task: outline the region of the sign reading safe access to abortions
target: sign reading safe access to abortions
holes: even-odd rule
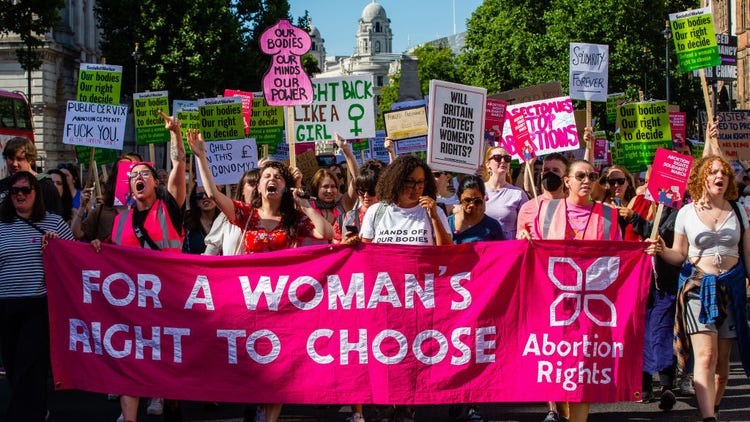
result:
[[[483,159],[484,141],[484,119],[486,111],[486,89],[436,80],[430,80],[429,97],[430,129],[428,133],[428,163],[434,170],[453,171],[472,174],[480,167]]]
[[[294,136],[295,142],[310,142],[334,139],[335,132],[345,139],[365,138],[375,136],[375,107],[372,75],[355,75],[354,76],[327,78],[316,78],[312,80],[312,90],[313,100],[312,104],[303,104],[294,106]]]
[[[270,69],[263,78],[264,95],[269,105],[276,106],[291,106],[301,104],[309,104],[313,101],[312,86],[309,76],[305,73],[301,63],[301,56],[309,50],[312,44],[309,34],[305,30],[295,27],[287,20],[282,19],[275,25],[264,31],[261,36],[260,45],[263,52],[273,56]]]

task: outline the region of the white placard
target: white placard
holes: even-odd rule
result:
[[[608,91],[608,73],[609,51],[608,45],[591,44],[581,43],[570,43],[569,92],[572,99],[602,102],[606,102]]]
[[[72,101],[67,102],[65,125],[63,132],[63,144],[121,150],[123,148],[128,105],[112,105]]]
[[[217,185],[226,184],[236,184],[242,175],[247,171],[258,167],[257,147],[255,139],[249,138],[239,140],[206,142],[206,156],[210,170]],[[203,185],[196,163],[196,171],[198,185]]]
[[[506,114],[513,116],[519,113],[524,113],[531,140],[535,148],[536,156],[544,155],[554,152],[559,152],[578,149],[580,147],[572,102],[569,96],[511,105],[506,108]],[[510,127],[510,118],[506,117],[504,125],[501,145],[512,155],[516,156],[515,140]]]

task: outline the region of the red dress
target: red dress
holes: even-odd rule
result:
[[[276,227],[269,231],[265,229],[261,223],[259,214],[257,209],[246,203],[239,201],[233,201],[235,206],[235,221],[232,223],[244,230],[244,241],[245,253],[259,253],[280,250],[292,247],[296,247],[304,238],[313,236],[314,228],[313,222],[299,210],[300,218],[297,228],[297,239],[289,239],[284,229],[284,222],[283,218]]]

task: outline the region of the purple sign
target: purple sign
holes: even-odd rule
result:
[[[272,106],[291,106],[312,103],[313,99],[312,82],[302,67],[300,57],[311,48],[311,40],[309,34],[305,31],[292,25],[288,20],[280,20],[277,24],[266,30],[262,35],[260,41],[262,52],[273,56],[271,66],[263,79],[264,95],[268,104]]]

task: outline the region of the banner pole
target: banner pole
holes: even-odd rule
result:
[[[294,107],[285,106],[286,122],[286,134],[287,140],[289,147],[289,151],[290,167],[296,167],[296,160],[295,143],[293,130],[294,128]]]
[[[664,207],[664,203],[659,203],[657,209],[655,216],[653,220],[653,225],[650,237],[651,240],[655,240],[657,238],[658,234],[658,230],[660,222]]]
[[[705,74],[705,69],[699,69],[704,100],[707,116],[707,122],[714,122],[714,116],[713,109],[711,103],[707,80]],[[711,147],[719,154],[717,155],[722,155],[721,150],[718,143],[718,139],[713,137],[709,139],[706,139],[706,143],[711,143]]]
[[[533,178],[533,174],[531,168],[534,165],[530,166],[531,161],[527,161],[525,164],[525,173],[524,171],[525,177],[529,180],[532,190],[533,195],[537,205],[537,208],[539,208],[539,201],[536,189]]]

